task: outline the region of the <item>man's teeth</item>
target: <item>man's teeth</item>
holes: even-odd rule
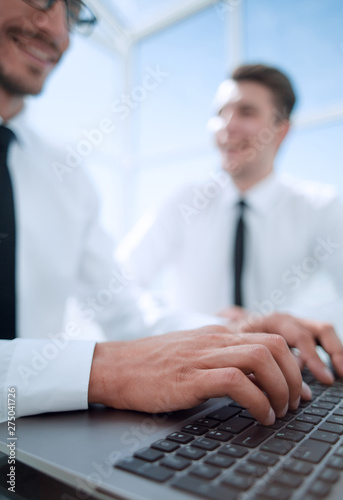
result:
[[[50,55],[36,47],[28,45],[25,49],[29,52],[29,53],[45,62],[49,61],[50,59]]]
[[[49,54],[33,45],[28,45],[20,43],[17,39],[14,38],[14,40],[18,46],[35,57],[39,59],[44,62],[47,62],[51,60],[51,56]]]

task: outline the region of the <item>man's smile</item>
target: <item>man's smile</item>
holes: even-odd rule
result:
[[[15,44],[16,48],[20,50],[21,54],[24,54],[31,63],[34,63],[44,69],[48,69],[55,65],[59,61],[60,57],[59,51],[52,47],[52,45],[42,40],[37,37],[33,38],[24,37],[15,33],[11,32],[9,36],[13,44]]]

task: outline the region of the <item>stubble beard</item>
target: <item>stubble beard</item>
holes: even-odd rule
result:
[[[43,86],[31,84],[22,80],[17,77],[13,77],[9,75],[7,75],[3,67],[0,62],[0,88],[4,90],[8,94],[12,96],[19,97],[23,97],[29,95],[36,95],[40,93]],[[38,76],[40,72],[31,67],[31,72],[33,76]]]

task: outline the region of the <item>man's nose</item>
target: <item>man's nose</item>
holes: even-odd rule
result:
[[[233,112],[231,113],[225,117],[225,128],[227,132],[229,132],[234,130],[237,128],[238,122],[236,113]]]

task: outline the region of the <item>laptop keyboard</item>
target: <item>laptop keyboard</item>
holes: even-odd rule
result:
[[[311,402],[301,402],[297,410],[288,412],[282,419],[277,419],[273,425],[268,427],[260,425],[247,410],[233,402],[218,409],[172,433],[116,463],[115,467],[196,496],[213,500],[288,500],[300,497],[304,500],[316,500],[327,496],[343,472],[343,380],[336,380],[334,385],[329,387],[318,382],[307,370],[303,377],[311,388],[313,397]]]

